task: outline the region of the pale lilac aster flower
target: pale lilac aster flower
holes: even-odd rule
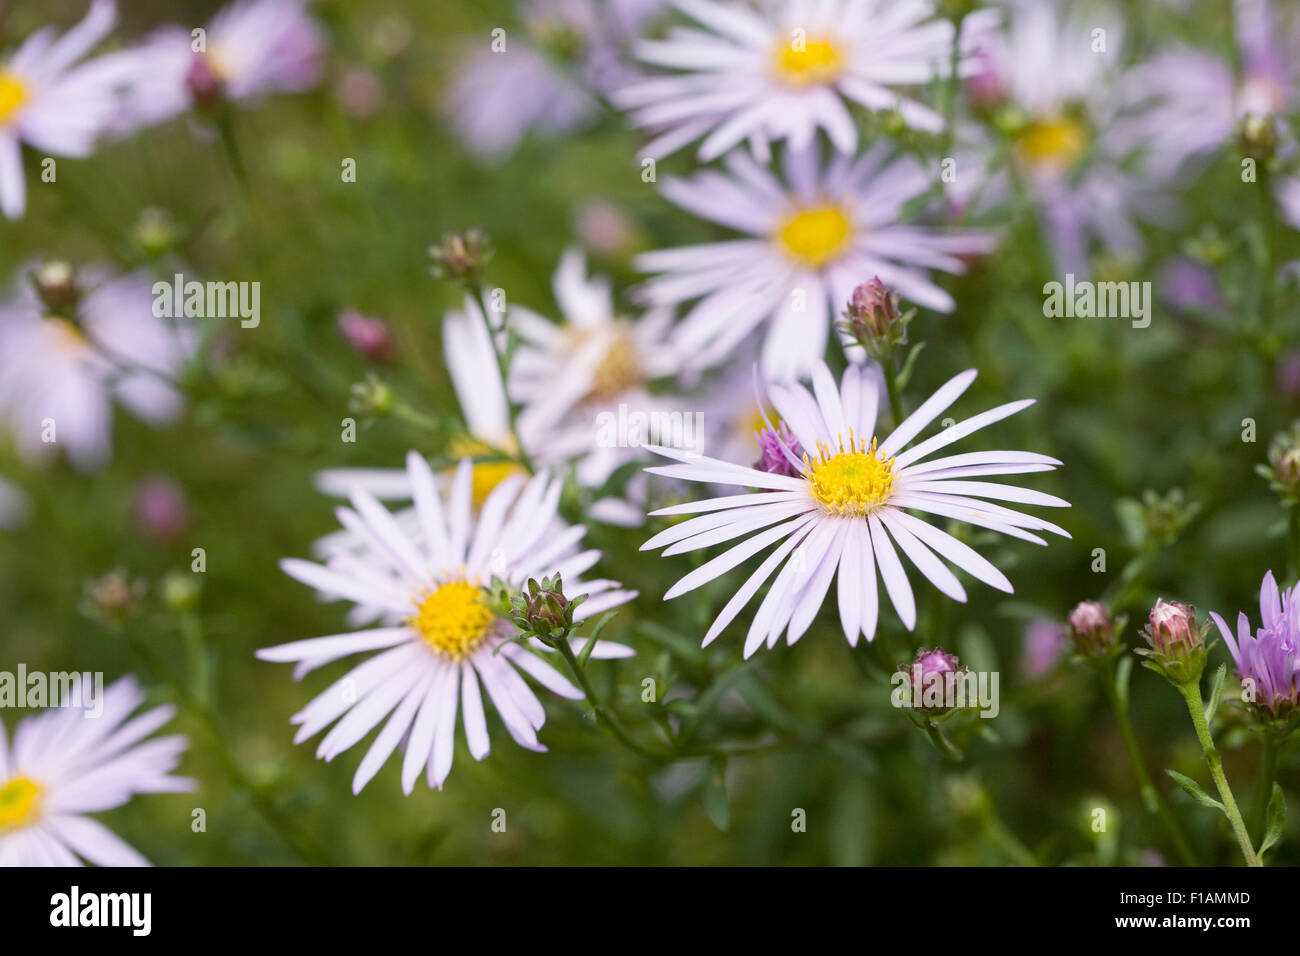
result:
[[[137,417],[155,426],[170,423],[182,413],[184,401],[174,383],[197,347],[197,333],[190,319],[158,319],[153,313],[152,279],[142,273],[113,276],[87,269],[78,276],[78,286],[85,291],[72,316],[50,315],[22,279],[18,298],[0,306],[0,418],[9,420],[23,458],[35,462],[62,448],[77,467],[88,468],[103,464],[110,456],[112,404],[116,399]],[[46,442],[52,422],[54,441]]]
[[[1260,598],[1261,625],[1252,636],[1248,616],[1243,612],[1239,613],[1236,637],[1219,613],[1211,612],[1211,616],[1228,646],[1243,685],[1249,684],[1254,693],[1254,702],[1275,716],[1287,715],[1300,701],[1300,605],[1294,587],[1281,592],[1270,570],[1262,580]]]
[[[36,31],[10,56],[0,61],[0,209],[8,219],[19,219],[25,211],[26,192],[21,147],[24,142],[44,154],[80,158],[91,154],[95,141],[119,109],[118,88],[122,79],[111,69],[105,69],[106,58],[78,64],[111,30],[118,16],[113,0],[94,0],[84,20],[56,39],[51,29]]]
[[[767,397],[806,451],[797,476],[789,477],[667,448],[653,449],[678,463],[647,469],[650,473],[676,479],[760,489],[660,509],[656,515],[698,515],[674,525],[642,544],[642,550],[664,547],[664,555],[694,551],[738,538],[743,540],[684,576],[664,596],[669,600],[714,580],[770,546],[778,545],[736,591],[705,634],[704,645],[711,643],[776,571],[776,576],[753,618],[743,649],[746,658],[765,643],[773,647],[784,631],[791,645],[807,631],[823,603],[838,568],[838,614],[846,638],[854,645],[862,633],[873,640],[879,617],[878,584],[880,580],[903,625],[911,631],[916,622],[916,602],[899,551],[944,595],[965,602],[966,591],[943,558],[992,587],[1012,592],[1008,578],[975,550],[911,511],[959,521],[1043,545],[1035,530],[1070,536],[1059,526],[982,499],[1052,507],[1069,506],[1063,499],[1015,486],[981,480],[985,476],[1050,471],[1061,463],[1045,455],[1007,450],[968,453],[932,459],[933,453],[1032,404],[1032,400],[1004,404],[941,430],[915,445],[907,447],[969,387],[977,373],[970,369],[948,381],[882,440],[875,437],[879,394],[858,366],[850,366],[838,386],[824,362],[813,367],[813,393],[798,384],[770,386]]]
[[[1007,31],[984,34],[980,38],[992,67],[999,72],[1012,100],[1026,112],[1028,120],[1018,135],[1013,155],[1017,170],[1039,201],[1041,218],[1060,272],[1085,276],[1094,239],[1118,257],[1137,257],[1144,249],[1139,222],[1170,223],[1176,208],[1148,177],[1130,167],[1129,159],[1151,145],[1150,127],[1122,115],[1127,100],[1120,95],[1123,22],[1111,9],[1068,12],[1061,0],[1026,0],[1005,5],[1012,14]],[[1104,31],[1105,50],[1098,49],[1098,30]]]
[[[875,112],[896,109],[907,124],[931,132],[942,129],[942,116],[901,91],[924,86],[949,72],[952,44],[952,23],[937,16],[929,0],[829,0],[825,2],[769,2],[756,9],[749,4],[711,0],[673,0],[675,6],[695,22],[689,27],[674,27],[664,40],[643,40],[635,49],[643,63],[676,71],[633,84],[611,97],[638,125],[660,133],[641,153],[659,159],[702,137],[698,158],[708,162],[748,139],[756,158],[765,162],[772,142],[788,139],[793,148],[806,148],[821,129],[841,152],[852,153],[858,148],[857,131],[850,104]],[[979,11],[969,17],[972,27],[994,15]]]
[[[499,160],[510,154],[528,133],[555,134],[577,130],[592,121],[599,111],[599,96],[628,83],[634,75],[626,63],[625,48],[644,22],[663,5],[663,0],[529,0],[522,12],[528,38],[521,40],[507,32],[504,50],[494,50],[488,44],[496,41],[484,35],[481,48],[462,62],[449,89],[447,103],[453,125],[471,151],[484,158]],[[562,63],[564,55],[547,49],[562,47],[572,62]]]
[[[799,473],[797,462],[801,461],[804,453],[799,441],[783,422],[778,422],[774,429],[766,427],[757,433],[756,437],[760,450],[760,456],[754,467],[758,470],[771,474],[793,476]]]
[[[1020,662],[1020,672],[1026,680],[1037,680],[1047,675],[1057,664],[1069,646],[1060,623],[1045,619],[1038,619],[1031,622],[1024,632]]]
[[[110,56],[130,78],[126,102],[115,127],[120,132],[165,121],[211,99],[251,104],[270,94],[305,92],[320,82],[325,41],[321,28],[307,13],[301,0],[238,0],[219,11],[205,29],[204,51],[196,51],[190,29],[174,26],[160,28],[139,46]]]
[[[76,706],[51,708],[20,721],[10,742],[0,723],[0,866],[81,866],[84,861],[101,866],[147,866],[149,861],[90,815],[125,805],[137,794],[189,792],[195,788],[193,780],[172,776],[188,743],[180,734],[146,739],[175,716],[174,706],[161,706],[131,717],[146,697],[133,678],[126,677],[103,689],[102,698],[88,709]]]
[[[408,795],[422,771],[431,785],[440,789],[452,768],[457,720],[462,722],[470,753],[477,760],[486,756],[490,747],[481,689],[485,688],[509,734],[525,749],[543,751],[536,734],[546,720],[542,705],[520,671],[563,698],[580,699],[584,694],[544,660],[541,642],[507,643],[516,629],[481,600],[480,587],[496,579],[518,588],[529,578],[562,574],[568,596],[589,595],[575,615],[575,620],[615,608],[635,596],[611,581],[581,579],[600,557],[598,550],[577,550],[585,529],[566,525],[556,514],[563,481],[545,474],[510,476],[493,490],[476,517],[471,506],[472,463],[466,458],[459,464],[449,497],[444,500],[423,457],[412,451],[406,460],[418,519],[414,535],[402,529],[387,510],[364,490],[353,490],[350,508],[337,509],[340,522],[369,545],[362,554],[323,565],[291,558],[280,563],[284,572],[328,597],[382,610],[382,627],[293,642],[256,652],[263,661],[297,662],[296,677],[353,654],[378,651],[338,680],[291,719],[300,726],[294,742],[302,742],[333,724],[316,751],[326,761],[359,743],[372,729],[383,725],[354,774],[353,793],[361,791],[404,740],[401,785]],[[593,658],[624,657],[634,653],[621,645],[598,641]]]
[[[766,324],[761,363],[764,378],[777,381],[806,377],[824,353],[828,337],[841,309],[859,283],[875,275],[910,303],[948,313],[955,306],[952,297],[932,281],[930,269],[961,275],[967,267],[962,257],[990,253],[996,242],[988,233],[936,228],[899,221],[905,205],[933,188],[933,177],[911,156],[895,155],[889,143],[879,142],[857,160],[838,152],[823,166],[817,148],[785,152],[785,182],[740,150],[726,157],[726,172],[706,169],[687,180],[669,178],[660,187],[665,198],[699,216],[746,234],[743,238],[645,253],[634,260],[641,270],[658,274],[639,290],[643,299],[654,307],[674,307],[695,301],[674,331],[673,344],[694,366],[703,367],[728,359],[749,332]]]

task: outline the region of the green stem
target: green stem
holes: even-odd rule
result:
[[[1127,708],[1115,684],[1115,671],[1113,663],[1098,670],[1124,741],[1135,776],[1138,782],[1143,804],[1148,813],[1155,815],[1159,818],[1184,865],[1193,866],[1199,865],[1185,835],[1152,782],[1145,766]]]
[[[1273,195],[1272,176],[1269,166],[1269,160],[1266,156],[1258,161],[1258,182],[1262,207],[1262,226],[1265,242],[1265,253],[1261,281],[1259,324],[1262,332],[1272,331],[1274,313],[1276,278],[1278,266],[1278,237],[1276,203]]]
[[[622,727],[619,721],[601,702],[591,685],[584,670],[578,663],[567,638],[557,641],[556,647],[564,658],[574,678],[583,692],[597,719],[622,745],[642,756],[656,761],[673,760],[675,755],[653,750],[644,746],[629,735]]]
[[[1222,768],[1222,760],[1211,736],[1205,714],[1199,679],[1177,685],[1186,701],[1191,719],[1227,816],[1248,866],[1263,866],[1252,845],[1249,834]]]
[[[896,429],[904,420],[901,396],[897,378],[897,372],[893,350],[884,355],[880,363],[883,370],[886,382],[893,424]]]
[[[1293,503],[1288,510],[1288,533],[1289,555],[1293,572],[1291,576],[1292,580],[1300,579],[1300,503]]]
[[[509,372],[509,362],[507,356],[498,343],[497,335],[483,302],[483,287],[476,279],[466,283],[466,288],[477,307],[481,317],[495,356],[501,381],[501,386],[506,402],[509,428],[515,445],[515,455],[530,472],[534,469],[518,433],[517,422],[520,406],[511,398],[508,384]],[[510,334],[508,325],[506,327],[507,336]]]
[[[932,743],[945,759],[953,763],[963,763],[964,757],[960,750],[953,744],[943,732],[941,727],[934,721],[922,718],[921,726]]]

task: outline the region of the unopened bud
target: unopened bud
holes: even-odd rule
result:
[[[73,315],[80,295],[73,266],[63,260],[51,260],[40,266],[33,275],[32,280],[39,297],[49,313],[56,315]]]
[[[393,349],[392,337],[386,324],[382,319],[365,316],[359,312],[349,309],[340,314],[338,321],[339,330],[350,346],[358,353],[373,360],[382,361],[391,357]]]
[[[1150,646],[1150,651],[1140,651],[1173,683],[1182,683],[1198,680],[1204,669],[1207,653],[1201,629],[1196,622],[1194,609],[1188,605],[1158,599],[1150,614],[1144,636]]]
[[[1093,601],[1084,601],[1079,603],[1069,615],[1067,620],[1070,636],[1079,652],[1086,657],[1102,657],[1116,645],[1116,633],[1108,610],[1103,604]]]
[[[884,285],[877,277],[854,288],[845,313],[845,320],[839,327],[874,356],[882,355],[898,345],[906,344],[906,327],[915,314],[915,309],[900,314],[898,296]]]
[[[390,414],[395,404],[395,397],[390,387],[380,380],[372,376],[363,382],[354,383],[351,388],[350,410],[356,413],[379,416]]]
[[[213,107],[224,99],[224,84],[219,76],[211,67],[207,59],[207,54],[196,54],[192,57],[186,77],[186,84],[196,106],[201,109]]]
[[[492,251],[486,235],[479,229],[471,229],[462,234],[446,233],[441,242],[430,247],[429,254],[433,262],[433,272],[438,277],[459,280],[476,278],[492,257]]]

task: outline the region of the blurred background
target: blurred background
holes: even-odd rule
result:
[[[379,2],[310,4],[329,41],[321,83],[308,94],[275,96],[232,115],[233,149],[202,120],[184,117],[102,146],[91,159],[60,160],[57,184],[43,184],[29,150],[27,216],[0,225],[0,277],[49,258],[171,273],[178,262],[202,277],[261,282],[261,327],[222,329],[211,365],[186,375],[187,413],[173,426],[155,429],[117,411],[111,463],[96,472],[24,463],[0,431],[0,473],[28,498],[28,520],[0,534],[0,667],[138,674],[159,701],[206,697],[176,721],[193,740],[181,771],[200,781],[194,796],[143,796],[102,819],[156,864],[1004,864],[1032,855],[1045,863],[1150,864],[1173,856],[1141,805],[1115,721],[1094,676],[1060,657],[1059,623],[1078,601],[1100,596],[1136,556],[1145,555],[1131,614],[1138,625],[1157,595],[1255,619],[1263,572],[1288,573],[1284,511],[1255,468],[1300,405],[1295,288],[1280,291],[1277,333],[1262,344],[1213,330],[1179,307],[1168,269],[1190,267],[1236,309],[1251,310],[1260,204],[1229,149],[1186,188],[1179,228],[1149,231],[1146,257],[1094,262],[1098,277],[1155,282],[1158,301],[1151,327],[1136,333],[1125,320],[1044,318],[1042,285],[1053,277],[1032,201],[1020,195],[970,222],[1000,229],[1000,249],[945,285],[959,302],[953,316],[922,311],[909,334],[927,343],[909,392],[921,396],[967,366],[981,374],[959,407],[967,413],[1024,396],[1039,401],[975,447],[1034,449],[1066,462],[1032,485],[1074,503],[1058,520],[1074,537],[1045,549],[1001,539],[984,550],[1018,587],[1014,597],[981,588],[906,639],[895,621],[886,636],[898,663],[940,641],[974,668],[1001,673],[1001,715],[967,734],[965,764],[950,766],[880,692],[888,676],[875,656],[854,667],[831,601],[805,640],[740,663],[740,637],[730,632],[704,652],[698,639],[737,582],[718,580],[695,600],[659,600],[689,563],[637,553],[649,531],[592,525],[586,542],[607,552],[603,567],[642,592],[606,632],[640,653],[593,672],[639,732],[672,715],[701,721],[701,737],[766,747],[759,756],[658,766],[620,749],[573,702],[547,699],[546,755],[516,748],[494,720],[492,756],[476,764],[461,745],[446,790],[402,796],[394,761],[357,798],[350,793],[358,750],[327,764],[314,758],[315,741],[294,747],[288,718],[342,671],[340,664],[295,683],[288,667],[255,661],[255,648],[343,630],[343,606],[322,604],[276,567],[336,527],[332,501],[312,486],[317,470],[343,466],[398,467],[408,447],[439,455],[434,436],[400,420],[350,411],[350,386],[376,374],[411,406],[436,417],[458,412],[441,356],[441,316],[461,295],[430,275],[427,247],[445,232],[479,226],[493,239],[490,279],[515,301],[555,316],[549,278],[563,249],[580,243],[627,304],[634,252],[727,236],[662,201],[634,159],[643,138],[608,110],[579,131],[524,137],[508,155],[487,160],[466,148],[445,107],[459,69],[497,27],[528,35],[514,3]],[[1234,863],[1236,850],[1218,820],[1168,783],[1163,767],[1204,779],[1203,761],[1177,694],[1141,668],[1133,675],[1132,714],[1150,768],[1205,862]],[[1224,4],[1126,4],[1133,56],[1171,36],[1215,50],[1222,44]],[[217,3],[129,0],[108,47],[130,44],[162,23],[203,24]],[[1217,733],[1238,798],[1251,804],[1259,757],[1238,709],[1225,705]],[[84,2],[3,3],[2,51],[49,22],[64,29],[84,15]],[[349,309],[384,319],[392,340],[386,356],[369,358],[342,336],[337,318]],[[677,702],[641,703],[646,676]],[[660,174],[693,168],[688,151],[663,162]],[[340,441],[342,418],[361,421],[356,443]],[[1090,829],[1096,807],[1108,809],[1107,834]],[[190,573],[192,549],[205,549],[206,573]],[[1283,229],[1285,260],[1300,254],[1295,234]],[[193,808],[206,809],[206,833],[191,832]],[[356,159],[356,183],[340,181],[344,159]],[[1292,793],[1296,769],[1283,765],[1279,780]],[[497,807],[508,815],[504,834],[490,826]],[[1094,549],[1105,549],[1106,571],[1094,572]],[[796,810],[806,810],[806,833],[791,827]],[[1243,420],[1256,422],[1255,441],[1243,441]],[[1297,861],[1286,839],[1275,862]],[[20,712],[0,713],[11,734]]]

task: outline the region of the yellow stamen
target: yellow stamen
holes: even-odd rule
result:
[[[496,620],[494,613],[482,603],[480,590],[475,584],[462,580],[445,583],[425,595],[417,604],[418,612],[405,620],[414,627],[433,650],[456,661],[461,660],[477,646],[487,635]]]
[[[28,101],[30,97],[27,85],[13,74],[0,70],[0,126],[7,124]]]
[[[24,776],[16,776],[0,787],[0,833],[26,826],[36,821],[40,814],[43,789],[39,784]]]
[[[789,85],[800,88],[829,83],[836,79],[844,69],[844,57],[838,46],[828,37],[806,38],[799,36],[778,45],[775,51],[775,67],[777,75]]]
[[[1083,154],[1087,148],[1089,137],[1086,127],[1077,120],[1067,117],[1048,117],[1030,123],[1018,136],[1018,146],[1022,156],[1033,166],[1066,169],[1072,166]]]
[[[837,451],[819,442],[817,446],[818,456],[814,460],[805,452],[803,459],[811,492],[826,514],[841,516],[865,516],[872,513],[888,500],[894,483],[894,457],[887,458],[878,452],[874,437],[868,447],[865,439],[859,444],[850,430],[847,451],[842,438],[837,438]]]
[[[481,507],[488,496],[502,481],[515,474],[527,474],[527,470],[513,461],[479,463],[472,466],[472,500],[475,507]],[[454,458],[489,456],[494,453],[494,448],[467,435],[450,443],[449,451]],[[513,449],[501,449],[509,452]]]
[[[778,228],[777,237],[789,255],[801,262],[814,267],[820,267],[837,256],[844,248],[851,236],[852,228],[849,218],[839,206],[825,205],[805,208],[787,217]]]
[[[643,375],[635,345],[629,336],[621,332],[614,339],[593,375],[593,386],[585,399],[596,401],[609,401],[639,382]]]

